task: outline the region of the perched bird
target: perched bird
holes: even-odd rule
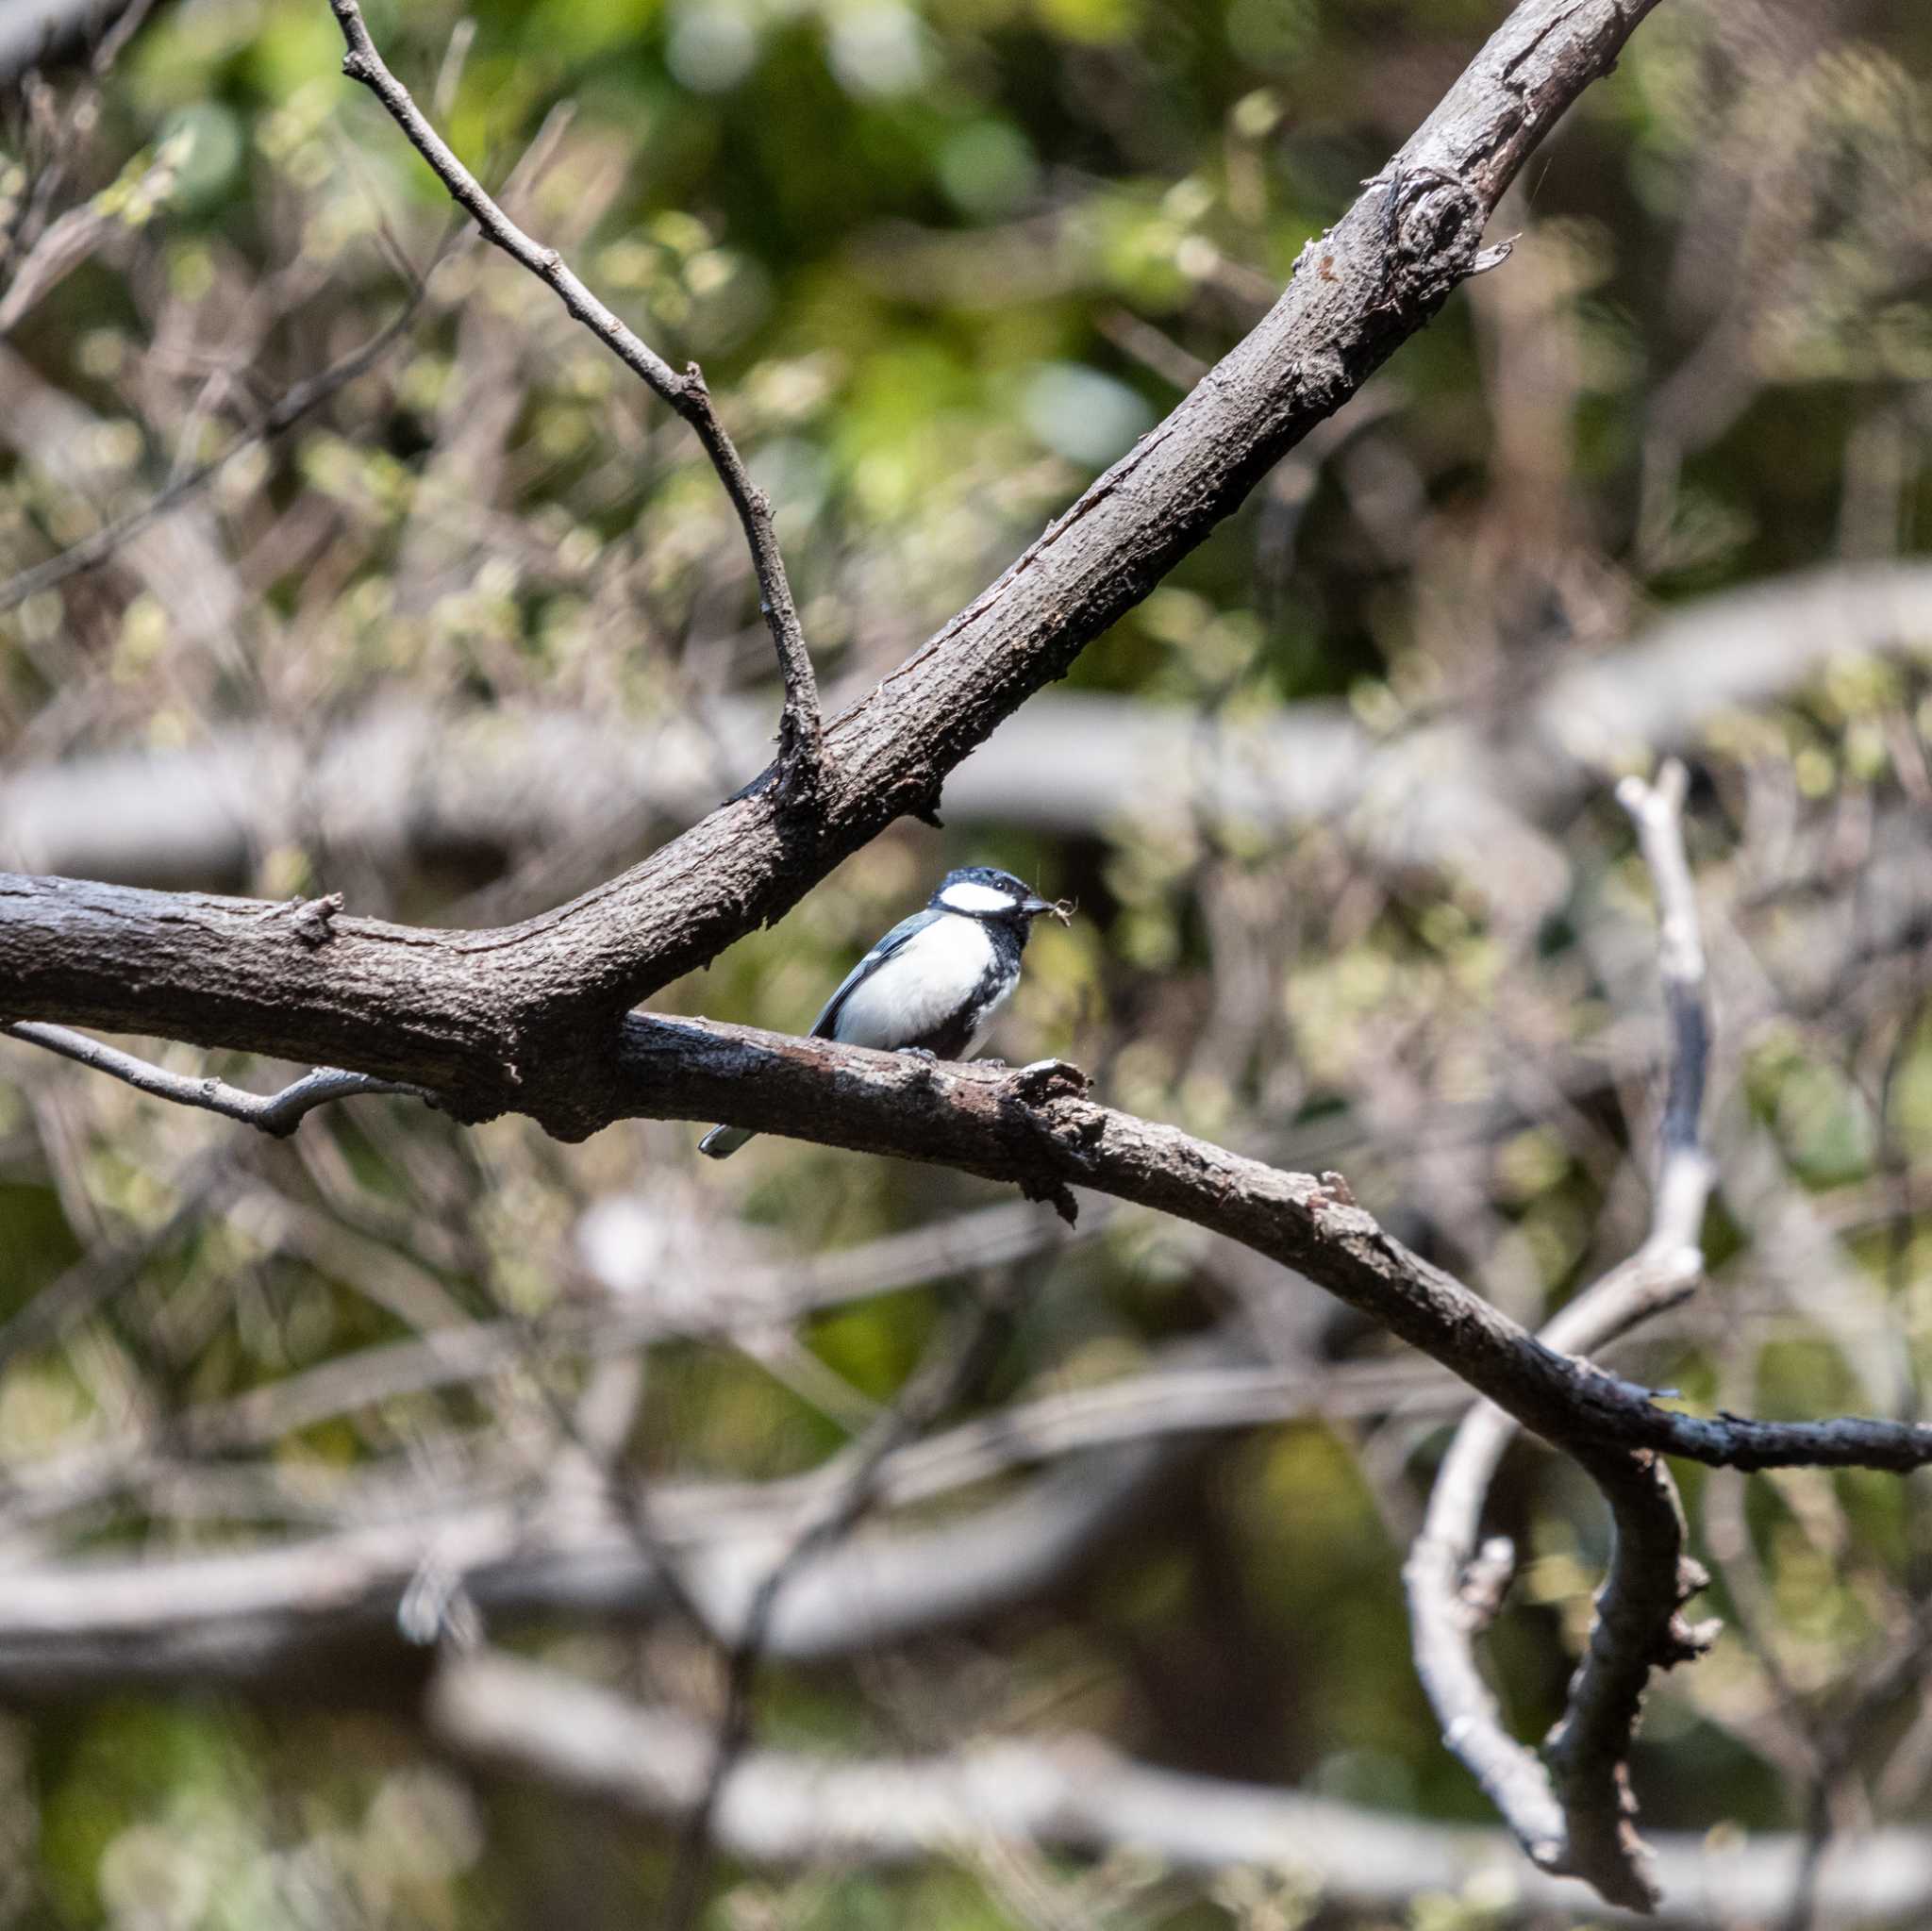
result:
[[[1036,896],[1018,879],[998,868],[972,867],[949,872],[923,910],[899,923],[879,941],[838,987],[811,1027],[810,1036],[882,1050],[919,1051],[942,1059],[971,1058],[989,1022],[1016,988],[1032,919],[1044,912],[1067,922],[1067,909]],[[704,1137],[699,1151],[714,1158],[727,1157],[754,1136],[749,1129],[718,1125]]]

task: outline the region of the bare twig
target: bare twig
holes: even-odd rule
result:
[[[292,385],[275,401],[253,427],[233,441],[216,456],[175,476],[145,505],[113,521],[57,555],[0,583],[0,614],[98,564],[193,495],[241,455],[288,430],[378,361],[407,331],[422,301],[426,284],[419,282],[409,292],[397,315],[371,339],[319,374]]]
[[[817,686],[774,526],[770,502],[752,479],[711,399],[700,367],[691,361],[680,375],[592,293],[554,249],[541,246],[512,222],[436,131],[382,59],[355,0],[329,0],[348,49],[341,71],[370,89],[457,202],[473,217],[486,239],[556,291],[569,314],[591,330],[691,427],[725,489],[746,537],[760,593],[760,608],[774,642],[785,688],[777,777],[782,799],[807,800],[816,793],[824,749]]]
[[[31,308],[94,253],[120,219],[120,211],[129,199],[158,201],[170,191],[178,170],[182,144],[178,139],[163,144],[136,181],[120,183],[62,214],[42,231],[0,297],[0,335],[8,335]]]
[[[936,807],[945,777],[962,757],[1141,599],[1242,501],[1273,463],[1351,396],[1374,369],[1430,319],[1476,265],[1482,227],[1527,157],[1582,92],[1609,69],[1656,0],[1521,0],[1382,178],[1305,256],[1274,309],[1185,400],[949,623],[826,728],[819,808],[807,835],[773,783],[750,786],[642,863],[558,912],[494,934],[408,932],[408,973],[385,974],[359,942],[333,962],[382,985],[377,1053],[296,1050],[299,1056],[436,1086],[463,1119],[531,1108],[571,1138],[590,1128],[570,1114],[582,1061],[599,1052],[604,1024],[783,911],[892,820]],[[0,886],[0,979],[18,1017],[87,1024],[101,1023],[65,1000],[23,1005],[12,999],[16,963],[6,927],[26,909]],[[296,1001],[282,983],[275,1005],[284,1025],[299,1031],[325,1007],[357,1011],[326,964]],[[498,990],[451,1010],[451,959],[484,969]],[[251,1000],[199,1017],[196,1033],[246,1027]],[[437,1068],[383,1062],[428,1035],[441,1039]],[[1393,213],[1387,181],[1397,175],[1407,186]]]
[[[1006,1334],[1006,1295],[984,1292],[956,1336],[914,1379],[875,1428],[756,1588],[728,1656],[724,1707],[719,1715],[708,1773],[684,1824],[662,1918],[663,1931],[684,1931],[697,1921],[711,1856],[713,1813],[731,1772],[752,1741],[752,1694],[782,1596],[802,1569],[850,1533],[877,1498],[880,1473],[891,1457],[979,1383]]]
[[[1655,1883],[1632,1823],[1625,1758],[1649,1671],[1694,1656],[1710,1633],[1687,1627],[1677,1612],[1705,1577],[1684,1555],[1682,1516],[1664,1464],[1650,1451],[1585,1453],[1582,1457],[1610,1502],[1616,1531],[1611,1571],[1564,1716],[1546,1741],[1547,1766],[1510,1736],[1476,1664],[1473,1640],[1499,1598],[1496,1552],[1485,1548],[1478,1590],[1471,1592],[1484,1496],[1517,1422],[1487,1403],[1466,1416],[1441,1468],[1406,1573],[1419,1671],[1451,1747],[1473,1772],[1532,1858],[1545,1869],[1585,1876],[1614,1900],[1644,1908],[1655,1901]],[[1700,1230],[1713,1174],[1699,1130],[1710,1034],[1696,902],[1681,840],[1685,770],[1672,760],[1654,786],[1626,778],[1618,798],[1631,815],[1658,895],[1659,968],[1673,1040],[1651,1230],[1641,1250],[1566,1307],[1539,1336],[1549,1348],[1588,1353],[1692,1292],[1703,1273]]]
[[[0,1033],[33,1044],[120,1079],[146,1094],[223,1115],[281,1139],[292,1134],[308,1112],[336,1100],[358,1095],[408,1094],[434,1105],[434,1095],[419,1087],[330,1068],[317,1068],[272,1095],[257,1095],[212,1076],[180,1075],[65,1027],[41,1023],[0,1023]]]

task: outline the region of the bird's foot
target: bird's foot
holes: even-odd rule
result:
[[[930,1064],[938,1063],[939,1056],[931,1049],[922,1046],[911,1045],[895,1049],[902,1055],[917,1058]]]

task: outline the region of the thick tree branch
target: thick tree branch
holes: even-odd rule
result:
[[[756,486],[714,406],[697,363],[678,374],[589,290],[554,249],[541,246],[513,223],[442,140],[387,66],[367,30],[357,0],[329,0],[348,49],[341,71],[370,89],[460,207],[473,217],[486,239],[554,290],[570,314],[591,330],[691,427],[725,488],[745,535],[759,589],[761,610],[773,638],[785,687],[778,768],[780,801],[808,805],[817,790],[824,741],[816,682],[775,535],[769,500]]]
[[[1644,1448],[1743,1469],[1806,1463],[1906,1470],[1932,1461],[1932,1427],[1858,1419],[1781,1423],[1694,1417],[1657,1407],[1644,1391],[1555,1352],[1458,1282],[1403,1248],[1337,1185],[1274,1168],[1091,1102],[1073,1071],[938,1064],[699,1020],[630,1015],[596,1053],[568,1052],[575,1083],[563,1097],[536,1064],[475,1060],[494,1044],[484,974],[441,1007],[421,998],[437,936],[386,926],[380,948],[355,948],[348,971],[319,969],[341,940],[312,948],[291,931],[289,907],[0,874],[0,1007],[54,1007],[109,1029],[149,1028],[402,1078],[449,1096],[482,1080],[542,1097],[544,1124],[578,1135],[629,1116],[720,1121],[861,1151],[939,1163],[1016,1184],[1039,1198],[1083,1186],[1191,1221],[1300,1272],[1442,1362],[1535,1432],[1557,1443]],[[421,1030],[382,1026],[392,987]],[[392,976],[361,975],[378,958]],[[481,952],[492,935],[467,936]]]
[[[565,1134],[591,1124],[575,1096],[607,1052],[609,1025],[628,1007],[779,912],[898,814],[932,808],[947,772],[1196,546],[1307,430],[1334,411],[1476,266],[1482,227],[1521,162],[1587,84],[1605,71],[1655,0],[1525,0],[1486,45],[1428,121],[1331,232],[1307,248],[1277,307],[1163,423],[1101,479],[992,586],[829,728],[818,809],[808,821],[763,779],[637,868],[558,910],[501,931],[441,933],[345,918],[292,969],[276,907],[185,896],[144,911],[205,955],[198,985],[179,956],[145,960],[108,997],[105,974],[70,959],[72,976],[56,969],[54,933],[80,905],[77,887],[0,884],[0,1010],[10,1018],[107,1024],[112,1004],[123,1026],[308,1057],[434,1088],[461,1118],[518,1107]],[[525,236],[501,232],[615,342],[623,326]],[[130,980],[157,994],[145,1018],[126,1015]],[[351,58],[379,79],[372,49],[352,37]],[[418,116],[411,134],[429,154],[447,154]],[[667,367],[640,342],[630,354],[640,371]],[[322,1034],[355,1038],[348,1051],[319,1049]]]

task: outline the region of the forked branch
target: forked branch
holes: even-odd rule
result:
[[[1499,1603],[1511,1556],[1507,1544],[1478,1545],[1481,1514],[1491,1477],[1518,1425],[1501,1407],[1484,1403],[1466,1416],[1439,1472],[1424,1525],[1405,1569],[1418,1668],[1450,1747],[1473,1772],[1531,1858],[1545,1870],[1588,1878],[1606,1897],[1641,1910],[1654,1907],[1657,1892],[1650,1859],[1635,1830],[1627,1757],[1649,1673],[1699,1654],[1714,1630],[1688,1626],[1678,1612],[1707,1579],[1684,1551],[1684,1519],[1667,1468],[1654,1451],[1572,1447],[1606,1494],[1615,1525],[1611,1569],[1564,1714],[1548,1738],[1542,1760],[1510,1735],[1475,1659],[1474,1640]],[[1618,798],[1632,817],[1658,900],[1659,968],[1672,1042],[1651,1231],[1640,1251],[1573,1302],[1542,1330],[1541,1340],[1564,1354],[1588,1354],[1691,1293],[1702,1275],[1701,1226],[1713,1175],[1699,1128],[1711,1035],[1697,905],[1681,836],[1686,772],[1673,759],[1653,785],[1626,778]]]

